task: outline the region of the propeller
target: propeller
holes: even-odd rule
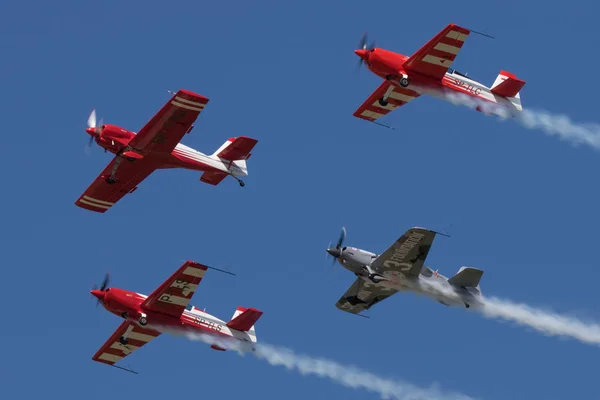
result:
[[[327,253],[333,257],[332,268],[335,264],[336,259],[342,256],[342,245],[346,237],[346,230],[343,226],[338,240],[335,248],[331,248],[331,241],[327,249]]]
[[[96,284],[93,285],[92,290],[92,291],[96,291],[96,290],[100,292],[104,292],[107,287],[109,283],[110,279],[109,273],[106,273],[105,277],[99,289]],[[100,302],[100,298],[99,297],[96,304],[96,308]]]
[[[103,119],[100,119],[100,123],[101,124],[97,125],[95,108],[89,116],[87,121],[88,129],[88,133],[90,133],[90,138],[88,144],[86,148],[86,153],[89,154],[91,148],[94,140],[94,136],[91,133],[89,129],[93,129],[93,133],[100,138],[102,134]]]
[[[370,45],[367,48],[367,42],[368,38],[367,33],[366,31],[361,38],[360,42],[359,40],[358,50],[370,50],[374,48],[375,48],[375,41],[372,41]],[[358,67],[359,68],[363,65],[364,61],[365,60],[361,57],[359,60]]]

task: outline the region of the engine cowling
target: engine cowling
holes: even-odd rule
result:
[[[135,134],[132,132],[118,126],[109,124],[102,125],[101,137],[107,140],[129,141]]]

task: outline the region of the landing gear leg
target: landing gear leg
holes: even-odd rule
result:
[[[388,279],[379,274],[372,270],[370,266],[365,266],[365,268],[368,278],[374,283],[378,283],[385,280],[389,280]]]
[[[104,180],[109,184],[113,184],[117,182],[115,175],[118,168],[123,159],[123,157],[119,155],[115,158],[115,162],[112,169],[110,177],[109,177]]]
[[[240,179],[233,175],[231,175],[233,178],[237,180],[240,186],[240,187],[244,187],[245,185],[245,183]]]
[[[378,102],[382,107],[386,107],[388,105],[388,101],[387,101],[389,97],[393,91],[394,90],[394,86],[392,85],[391,84],[384,94],[378,101]]]

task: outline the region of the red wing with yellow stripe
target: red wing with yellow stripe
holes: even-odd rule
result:
[[[161,313],[178,318],[179,318],[185,309],[192,297],[208,267],[192,261],[186,261],[178,270],[146,299],[141,305],[143,309]]]
[[[128,145],[142,154],[147,155],[153,152],[158,152],[171,153],[192,125],[206,105],[209,99],[201,95],[185,90],[181,89],[170,99],[136,135],[128,144]]]
[[[420,94],[410,89],[395,85],[389,81],[384,81],[370,96],[353,114],[356,117],[373,122],[399,107],[417,98]],[[387,104],[379,101],[387,95]]]
[[[146,344],[160,335],[160,332],[138,326],[126,321],[124,321],[92,358],[95,361],[111,365],[112,366],[133,352]]]
[[[175,94],[127,144],[123,150],[139,154],[134,162],[129,161],[118,154],[74,204],[78,206],[93,211],[104,213],[125,195],[134,191],[140,183],[156,169],[161,167],[160,157],[154,156],[166,153],[170,154],[183,137],[191,128],[193,123],[207,104],[209,99],[201,95],[182,89]]]
[[[413,72],[432,78],[441,80],[453,62],[470,32],[468,29],[453,24],[449,24],[432,39],[409,58],[404,64],[404,68],[408,73]]]
[[[125,195],[134,191],[140,183],[156,169],[157,165],[153,160],[146,158],[132,162],[121,160],[118,170],[117,181],[110,185],[106,180],[110,177],[118,159],[116,156],[111,162],[100,174],[75,203],[78,206],[93,211],[104,213]]]

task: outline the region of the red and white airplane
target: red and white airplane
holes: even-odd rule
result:
[[[138,184],[157,169],[182,168],[204,172],[199,180],[212,185],[217,185],[228,175],[234,177],[242,187],[244,183],[238,177],[248,176],[246,163],[257,140],[247,137],[229,138],[213,155],[207,155],[179,143],[183,136],[192,131],[194,122],[205,107],[209,99],[193,92],[180,89],[137,134],[121,127],[101,123],[97,127],[95,109],[90,115],[86,131],[90,136],[90,147],[93,140],[107,151],[114,153],[115,157],[74,204],[78,206],[93,211],[104,213],[126,194],[134,192]]]
[[[263,313],[257,309],[238,307],[229,322],[225,322],[195,307],[188,304],[201,281],[208,267],[192,261],[186,261],[173,275],[148,296],[134,292],[108,286],[108,274],[99,289],[91,290],[91,294],[96,297],[106,310],[124,319],[119,327],[93,357],[93,360],[135,373],[131,370],[114,364],[157,337],[162,333],[182,334],[191,333],[202,335],[204,341],[210,343],[212,349],[224,351],[229,347],[242,352],[254,351],[257,340],[254,325]]]
[[[365,63],[372,72],[385,80],[355,112],[354,116],[372,122],[425,93],[449,101],[452,93],[466,95],[494,106],[500,106],[511,113],[521,111],[522,107],[519,93],[525,83],[513,74],[503,70],[499,74],[491,88],[469,78],[465,75],[450,68],[460,49],[471,31],[454,24],[450,24],[410,57],[384,49],[366,45],[366,35],[361,41],[360,48],[354,52],[361,58],[360,64]],[[485,107],[477,105],[476,110],[486,112]]]

